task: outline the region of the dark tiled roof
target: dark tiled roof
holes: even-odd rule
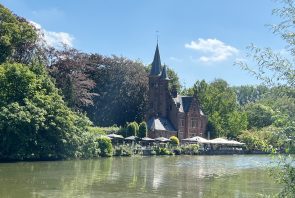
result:
[[[174,101],[176,105],[179,104],[179,112],[188,112],[192,103],[193,99],[193,97],[191,96],[185,96],[177,95],[177,97],[172,99],[174,100]],[[201,109],[200,110],[200,114],[203,115],[204,115]]]
[[[147,125],[148,125],[148,129],[152,130],[167,131],[176,131],[171,123],[167,118],[161,117],[157,118],[153,117],[149,119]]]
[[[193,97],[191,96],[183,96],[181,97],[182,101],[182,104],[184,112],[188,112],[190,107],[193,100]]]
[[[161,76],[161,79],[168,80],[169,80],[168,74],[167,73],[167,69],[166,65],[164,65]]]
[[[154,58],[152,64],[151,73],[150,71],[150,76],[159,76],[161,73],[161,63],[159,50],[158,45],[157,43],[156,50],[154,56]]]

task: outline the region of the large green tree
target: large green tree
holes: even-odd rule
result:
[[[15,63],[5,63],[0,66],[0,85],[1,89],[0,94],[1,101],[0,106],[0,159],[16,160],[25,159],[58,159],[80,157],[84,157],[83,149],[85,141],[89,143],[87,139],[88,126],[92,123],[83,115],[79,115],[73,112],[66,106],[54,85],[51,81],[46,72],[44,66],[38,66],[44,68],[42,73],[35,73],[29,66]],[[95,149],[93,144],[88,147]]]
[[[288,87],[288,90],[294,90],[295,84],[295,69],[294,65],[295,45],[294,23],[295,15],[295,2],[292,0],[281,0],[279,7],[273,10],[273,13],[281,19],[280,23],[271,26],[274,33],[280,36],[286,43],[286,52],[290,54],[286,56],[270,48],[262,49],[252,45],[248,48],[249,52],[248,57],[252,59],[256,63],[256,67],[251,66],[245,62],[238,62],[237,64],[246,70],[272,88],[273,86],[279,87],[277,94],[280,97],[284,96],[286,100],[294,101],[294,96],[290,95],[286,89],[281,89],[281,87]],[[295,197],[295,183],[294,181],[295,177],[294,156],[290,155],[289,158],[281,158],[278,168],[276,171],[276,178],[283,186],[282,190],[279,194],[279,197]],[[281,129],[286,136],[288,137],[289,143],[294,145],[295,139],[294,119],[289,115],[289,122]],[[273,101],[275,103],[275,97]],[[294,105],[291,102],[290,105]]]
[[[28,159],[32,160],[43,159],[58,159],[82,157],[90,157],[97,156],[99,151],[94,140],[88,132],[88,129],[91,123],[84,115],[75,113],[69,108],[66,105],[48,74],[46,68],[42,63],[44,62],[44,54],[39,54],[39,34],[33,26],[24,19],[15,15],[7,9],[0,5],[0,108],[0,160],[17,160]]]
[[[274,111],[268,106],[263,105],[258,103],[253,103],[255,104],[250,104],[245,107],[247,113],[249,125],[249,128],[262,128],[271,125],[274,121]]]
[[[235,137],[243,130],[247,128],[247,117],[245,113],[241,112],[237,103],[236,92],[223,80],[218,79],[209,84],[204,81],[197,81],[192,89],[187,90],[188,93],[194,95],[200,102],[201,107],[204,112],[208,117],[208,121],[209,121],[207,130],[211,132],[211,137],[214,136],[218,137],[220,136]]]
[[[33,58],[34,60],[35,55],[39,53],[39,42],[38,44],[39,38],[38,33],[34,27],[23,18],[15,15],[9,10],[0,4],[0,64],[6,61],[14,61],[22,63],[30,63]]]

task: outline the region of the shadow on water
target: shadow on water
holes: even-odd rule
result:
[[[264,193],[269,194],[278,192],[279,188],[268,175],[266,168],[272,159],[267,156],[239,156],[183,156],[143,157],[103,158],[95,160],[73,161],[37,162],[13,163],[0,164],[0,197],[107,197],[214,197],[252,197],[259,193]]]

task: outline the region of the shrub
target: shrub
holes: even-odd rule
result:
[[[171,136],[170,138],[171,142],[170,143],[175,146],[179,145],[179,139],[175,136]]]
[[[146,122],[142,122],[141,124],[140,122],[139,128],[138,137],[143,138],[147,136],[147,126]]]
[[[181,146],[182,154],[191,155],[197,155],[199,152],[199,145],[197,144],[189,144],[187,145],[183,145]]]
[[[95,135],[106,135],[105,129],[104,131],[103,128],[99,127],[98,127],[88,127],[89,132]]]
[[[99,137],[95,139],[98,144],[98,148],[100,149],[100,156],[104,157],[108,157],[112,156],[113,147],[112,146],[111,139],[110,139],[106,137]]]
[[[181,155],[182,151],[183,150],[179,147],[175,147],[177,148],[174,148],[173,153],[176,155]]]
[[[157,155],[172,155],[173,153],[169,150],[166,148],[156,147],[155,151]]]
[[[128,145],[119,145],[121,146],[116,146],[114,149],[113,155],[116,156],[131,156],[133,153],[132,148]]]

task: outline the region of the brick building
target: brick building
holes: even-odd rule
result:
[[[200,108],[199,102],[192,96],[182,96],[177,94],[177,91],[173,90],[171,94],[168,88],[170,79],[168,77],[166,64],[162,68],[160,57],[159,48],[157,44],[151,70],[149,76],[148,108],[148,111],[146,116],[147,120],[148,128],[148,136],[152,138],[160,137],[164,137],[168,138],[174,135],[181,139],[187,138],[195,136],[205,136],[205,132],[207,123],[207,117],[205,116]]]

